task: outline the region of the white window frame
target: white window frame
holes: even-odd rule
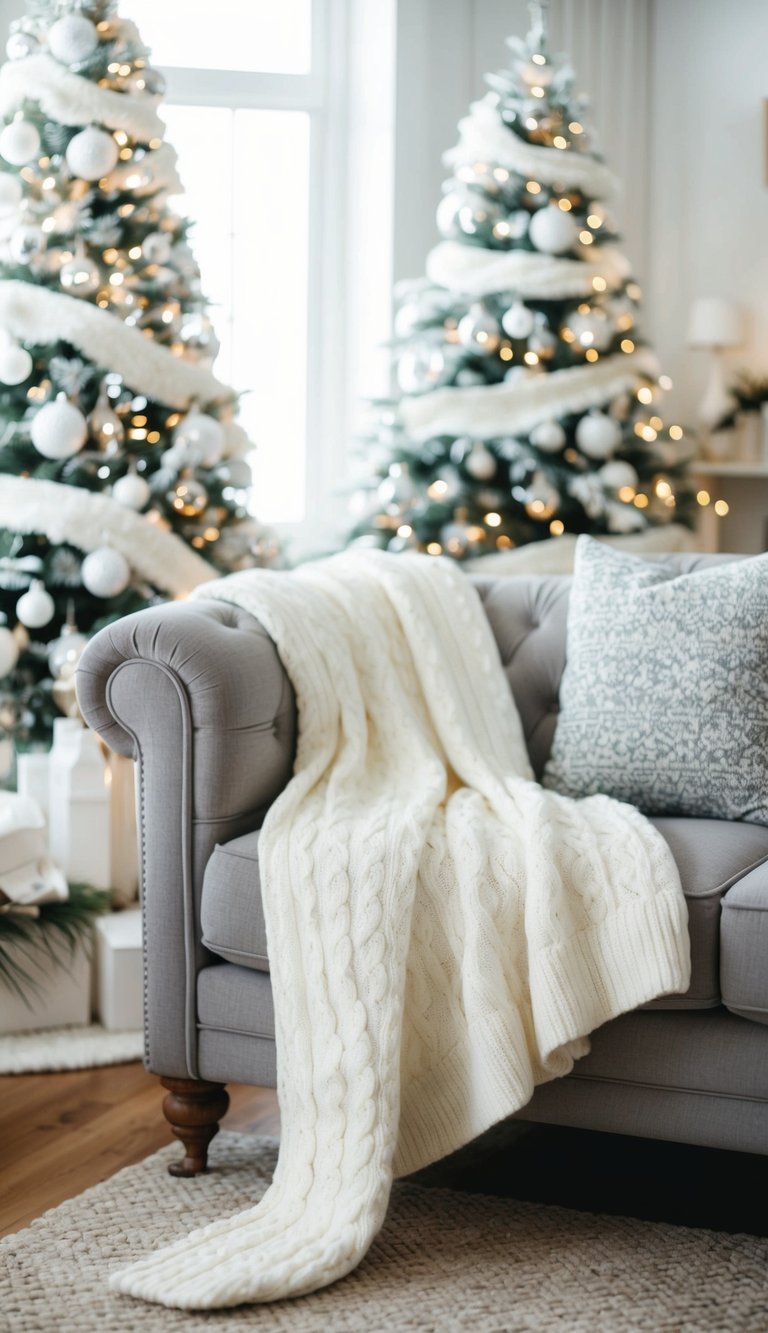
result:
[[[308,113],[310,124],[310,153],[307,321],[307,381],[304,521],[274,525],[289,543],[289,554],[321,550],[332,543],[343,506],[335,493],[347,467],[346,377],[347,343],[345,262],[346,250],[346,180],[348,101],[348,30],[349,0],[312,0],[312,60],[309,74],[287,74],[159,66],[168,84],[164,100],[170,105],[211,106],[265,110],[292,110]],[[258,490],[254,487],[253,508],[259,514]],[[270,449],[270,440],[260,441],[260,452]]]

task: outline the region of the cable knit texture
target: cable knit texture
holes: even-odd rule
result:
[[[685,990],[690,979],[687,919],[678,873],[664,840],[636,810],[600,796],[574,802],[534,783],[520,723],[489,624],[472,585],[450,561],[362,552],[338,556],[289,574],[266,571],[239,573],[194,593],[235,603],[258,616],[273,637],[298,695],[299,739],[293,779],[271,808],[260,838],[262,885],[275,1004],[278,1083],[284,1137],[272,1187],[258,1207],[203,1228],[111,1278],[116,1290],[173,1307],[201,1309],[301,1295],[339,1279],[359,1262],[382,1224],[393,1179],[445,1155],[525,1104],[537,1084],[567,1073],[588,1048],[587,1034],[601,1023],[662,993]]]

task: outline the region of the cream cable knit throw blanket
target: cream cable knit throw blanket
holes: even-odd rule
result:
[[[115,1290],[172,1307],[201,1309],[301,1295],[344,1276],[361,1260],[384,1219],[392,1180],[448,1153],[527,1103],[536,1084],[567,1073],[588,1048],[587,1033],[613,1017],[663,993],[685,990],[689,979],[687,919],[678,873],[664,840],[636,810],[600,795],[575,803],[533,782],[520,722],[484,611],[468,579],[450,563],[421,556],[341,555],[290,574],[248,571],[197,591],[242,606],[259,618],[273,637],[296,690],[300,725],[294,778],[270,809],[260,838],[260,861],[274,996],[282,1142],[274,1183],[258,1207],[204,1228],[112,1277]]]

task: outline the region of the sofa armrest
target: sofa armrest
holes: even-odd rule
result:
[[[77,674],[78,699],[85,719],[112,749],[136,759],[140,865],[144,926],[145,994],[145,1063],[154,1073],[178,1077],[197,1077],[197,972],[212,959],[201,943],[199,913],[203,874],[215,845],[259,827],[269,806],[290,778],[294,756],[296,713],[293,691],[271,639],[258,621],[242,609],[214,600],[164,605],[125,617],[95,635],[84,652]]]

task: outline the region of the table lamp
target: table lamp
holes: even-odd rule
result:
[[[719,298],[699,298],[692,303],[688,329],[688,344],[693,348],[709,350],[711,354],[709,378],[699,408],[699,422],[704,431],[711,431],[734,407],[734,401],[727,389],[722,349],[740,346],[743,339],[743,324],[741,310],[734,302]]]

